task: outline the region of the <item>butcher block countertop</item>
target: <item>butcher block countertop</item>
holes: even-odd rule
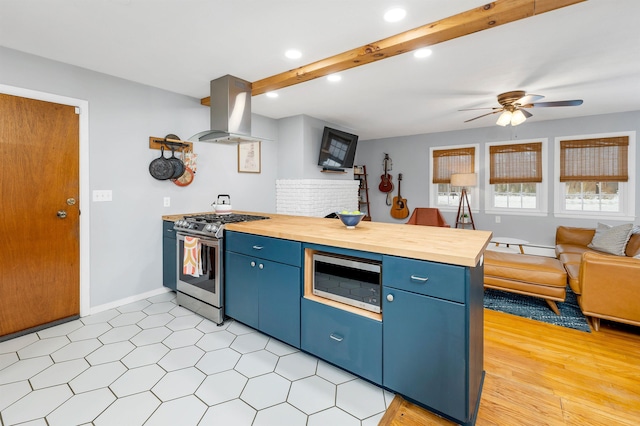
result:
[[[235,212],[247,214],[267,216],[271,219],[227,224],[224,229],[258,235],[364,251],[472,267],[477,265],[492,236],[491,231],[480,231],[424,226],[361,221],[355,229],[347,229],[339,219],[334,219],[249,212]],[[173,221],[180,219],[185,215],[166,215],[162,219]]]

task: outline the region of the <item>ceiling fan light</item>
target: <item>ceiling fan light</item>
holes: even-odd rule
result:
[[[511,118],[510,122],[512,126],[516,126],[522,123],[526,120],[526,118],[522,111],[518,109],[519,110],[514,111]]]
[[[513,114],[509,111],[505,110],[500,116],[497,121],[496,124],[502,126],[506,126],[511,122],[512,116]]]

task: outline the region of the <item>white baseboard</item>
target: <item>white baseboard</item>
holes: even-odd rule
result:
[[[172,291],[172,290],[166,287],[161,287],[161,288],[154,290],[141,294],[132,296],[102,305],[91,307],[88,315],[96,314],[105,311],[116,308],[120,306],[135,302]]]

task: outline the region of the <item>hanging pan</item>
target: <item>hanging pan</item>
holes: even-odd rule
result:
[[[174,167],[172,163],[168,159],[164,157],[164,145],[161,148],[161,153],[160,157],[155,159],[150,163],[149,167],[149,171],[152,177],[158,180],[165,180],[169,179],[173,176],[174,172]]]
[[[176,179],[182,176],[185,171],[185,166],[183,161],[175,156],[175,148],[171,145],[172,156],[168,158],[168,161],[172,163],[173,169],[173,173],[171,177],[171,179]]]

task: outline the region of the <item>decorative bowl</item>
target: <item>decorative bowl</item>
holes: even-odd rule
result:
[[[360,213],[356,214],[335,212],[336,214],[345,226],[349,229],[354,229],[360,222],[365,215],[365,213]]]

